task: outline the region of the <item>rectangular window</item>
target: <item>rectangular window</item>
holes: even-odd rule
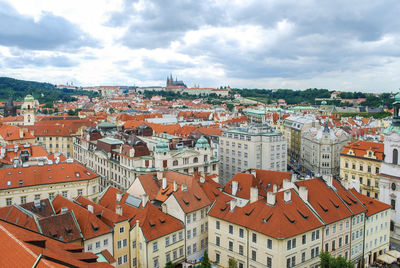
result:
[[[267,268],[272,268],[272,258],[271,257],[267,257]]]
[[[220,221],[216,221],[216,229],[219,230],[220,228]]]
[[[242,238],[244,237],[244,229],[240,228],[239,231],[239,237]]]
[[[179,249],[179,256],[182,257],[183,255],[183,247]]]
[[[187,238],[190,239],[191,239],[191,230],[188,230],[187,233]]]
[[[21,204],[25,204],[26,202],[26,196],[21,196],[20,200],[21,198]]]
[[[254,250],[252,250],[252,254],[251,254],[253,262],[254,260],[255,262],[257,258],[256,254],[256,251]]]
[[[252,241],[253,243],[257,243],[257,236],[254,232],[252,235]]]
[[[303,245],[306,244],[306,237],[305,233],[302,237],[302,243]]]
[[[233,242],[231,241],[228,242],[229,250],[232,251],[233,251]]]
[[[124,227],[120,227],[120,228],[119,232],[122,233],[124,232]]]
[[[169,246],[170,242],[170,238],[168,237],[166,237],[165,240],[165,246]]]
[[[158,251],[158,242],[153,242],[153,252]]]
[[[243,245],[239,245],[239,254],[242,255],[243,255],[244,251],[244,249]]]
[[[6,198],[6,204],[7,206],[11,206],[12,204],[12,198]]]
[[[96,249],[99,249],[100,247],[100,241],[96,242],[95,247],[96,245]]]
[[[233,234],[233,226],[231,225],[229,225],[229,233],[232,234]]]
[[[216,245],[219,246],[220,246],[220,237],[216,236]]]
[[[273,240],[269,239],[267,241],[267,247],[268,249],[272,249],[272,241]]]
[[[216,263],[220,263],[220,254],[218,253],[216,253]]]
[[[34,200],[40,200],[40,196],[42,196],[40,194],[36,194],[34,198]]]
[[[183,231],[180,231],[179,234],[179,241],[183,240]]]
[[[306,257],[306,253],[304,252],[302,252],[302,262],[305,262]],[[311,252],[311,256],[313,253],[313,249]]]

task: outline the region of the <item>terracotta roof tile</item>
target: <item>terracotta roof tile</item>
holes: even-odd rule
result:
[[[372,198],[362,194],[358,192],[353,188],[349,190],[352,192],[351,193],[360,201],[361,201],[364,206],[367,210],[365,215],[370,216],[383,211],[391,208],[391,206],[385,203]]]
[[[353,156],[349,154],[350,149],[354,154],[354,156],[359,157],[365,158],[366,156],[370,159],[367,155],[368,155],[367,151],[370,150],[373,152],[376,159],[381,161],[383,160],[384,148],[384,144],[382,143],[377,142],[363,141],[361,140],[344,146],[342,151],[341,153],[342,155],[351,156]]]

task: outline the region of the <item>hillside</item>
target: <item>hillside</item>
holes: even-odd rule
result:
[[[80,90],[62,89],[58,89],[53,85],[49,83],[45,83],[32,81],[19,80],[7,77],[0,77],[0,101],[4,101],[8,100],[9,96],[13,96],[15,101],[22,101],[24,97],[28,94],[32,95],[42,103],[51,103],[56,100],[71,101],[75,100],[71,95],[87,95],[91,97],[97,96],[97,93]]]

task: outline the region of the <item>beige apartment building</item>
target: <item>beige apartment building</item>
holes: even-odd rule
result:
[[[380,173],[381,164],[383,160],[384,152],[384,144],[382,143],[365,141],[358,141],[344,146],[340,156],[340,176],[341,180],[346,182],[350,185],[358,186],[357,189],[363,194],[379,200],[379,182],[380,182],[378,174]]]
[[[298,194],[292,188],[279,192],[267,192],[267,199],[258,199],[257,193],[252,192],[257,196],[251,196],[249,204],[243,207],[236,206],[236,200],[232,199],[229,203],[217,201],[209,212],[209,259],[219,266],[227,267],[230,259],[236,259],[239,268],[250,267],[318,267],[322,243],[322,222],[317,218],[306,204],[302,202]]]
[[[81,195],[95,200],[99,192],[100,178],[97,174],[78,163],[74,162],[61,162],[57,164],[40,164],[26,167],[8,168],[4,168],[0,169],[0,177],[3,179],[4,183],[0,190],[0,207],[15,204],[22,204],[45,198],[53,199],[59,194],[65,197],[71,197]]]
[[[231,179],[236,173],[249,169],[264,169],[282,171],[287,171],[286,141],[281,133],[277,132],[272,128],[268,126],[249,126],[245,128],[231,128],[223,131],[220,140],[219,152],[220,162],[220,166],[219,173],[221,181],[223,185]]]
[[[128,246],[130,253],[130,258],[125,261],[125,257],[122,264],[130,263],[130,267],[141,267],[156,268],[165,267],[166,263],[171,262],[174,264],[181,264],[185,259],[185,238],[184,227],[181,221],[173,217],[166,214],[149,202],[148,196],[144,195],[140,198],[121,191],[113,187],[108,187],[102,194],[99,200],[99,205],[115,210],[118,214],[128,218],[130,223],[129,236],[129,240],[123,246]]]

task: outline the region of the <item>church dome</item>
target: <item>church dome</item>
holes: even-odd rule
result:
[[[327,102],[325,100],[321,102],[321,105],[327,105]]]
[[[396,94],[394,98],[394,104],[399,103],[400,103],[400,92]]]
[[[25,102],[30,101],[34,101],[34,97],[32,95],[28,94],[24,99]]]
[[[196,145],[194,146],[198,148],[203,148],[208,147],[210,146],[207,140],[204,136],[201,136],[197,141]]]

